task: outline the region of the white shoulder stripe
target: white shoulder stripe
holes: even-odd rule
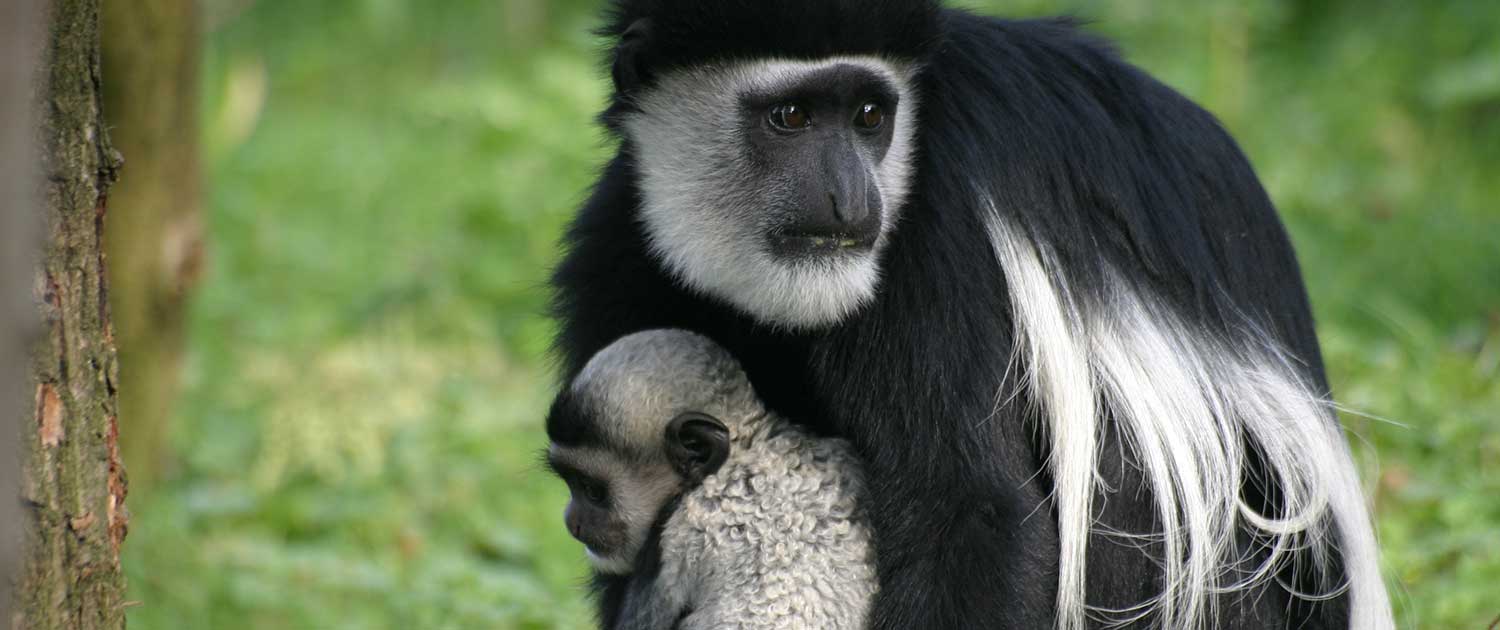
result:
[[[1028,370],[1025,381],[1047,420],[1061,543],[1058,628],[1083,629],[1089,620],[1121,625],[1154,613],[1164,628],[1197,627],[1216,618],[1215,595],[1272,581],[1297,549],[1311,549],[1315,567],[1294,567],[1325,578],[1323,592],[1302,594],[1314,598],[1350,590],[1353,629],[1390,628],[1391,612],[1379,570],[1374,536],[1353,462],[1334,417],[1332,404],[1309,390],[1294,363],[1262,334],[1226,341],[1192,327],[1117,276],[1110,279],[1106,312],[1091,312],[1076,301],[1059,266],[1051,263],[1049,252],[1006,223],[992,206],[987,230],[1010,289],[1016,329],[1016,361]],[[1090,608],[1085,604],[1086,549],[1094,528],[1092,503],[1100,478],[1097,470],[1099,437],[1105,428],[1099,403],[1107,406],[1154,493],[1161,532],[1114,533],[1162,541],[1164,589],[1154,600],[1124,611]],[[1282,490],[1281,516],[1263,514],[1240,499],[1248,442],[1257,444],[1268,470]],[[1268,560],[1244,576],[1234,537],[1238,528],[1253,530],[1266,546]],[[1348,583],[1324,575],[1332,546],[1341,550]]]

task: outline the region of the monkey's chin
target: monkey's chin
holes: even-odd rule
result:
[[[834,325],[845,320],[865,305],[874,296],[879,284],[880,272],[874,251],[858,249],[786,258],[773,258],[769,264],[752,270],[753,275],[724,296],[733,304],[762,323],[788,330],[814,330]]]
[[[597,554],[593,549],[585,546],[585,555],[593,569],[599,573],[615,575],[620,575],[629,573],[632,567],[628,560],[617,556]]]
[[[689,288],[718,299],[767,326],[790,331],[809,331],[833,326],[846,319],[874,297],[880,276],[879,263],[880,238],[866,247],[858,241],[848,247],[826,241],[810,245],[821,253],[785,255],[759,237],[711,239],[692,233],[681,234],[663,228],[652,230],[650,245],[652,252],[668,271]],[[649,229],[652,214],[646,216]]]

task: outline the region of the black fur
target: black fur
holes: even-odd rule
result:
[[[638,220],[631,145],[624,140],[565,238],[569,253],[555,272],[555,312],[562,326],[557,346],[569,379],[592,354],[625,333],[674,326],[708,334],[740,359],[764,400],[791,419],[819,419],[815,430],[849,438],[867,464],[881,588],[872,616],[872,628],[1047,628],[1054,622],[1058,541],[1042,422],[1022,395],[991,414],[1014,341],[1006,283],[985,232],[978,181],[1009,220],[1052,248],[1081,300],[1102,300],[1105,263],[1121,271],[1144,293],[1160,296],[1187,321],[1220,335],[1241,335],[1247,322],[1264,330],[1306,363],[1308,382],[1327,390],[1309,308],[1290,243],[1247,160],[1211,115],[1128,64],[1066,20],[1006,21],[936,8],[929,2],[621,0],[606,33],[617,34],[645,16],[669,43],[650,53],[658,71],[727,57],[806,57],[865,52],[922,59],[918,145],[913,191],[881,264],[885,275],[875,300],[845,322],[817,332],[781,333],[676,283],[648,252]],[[1113,607],[1133,606],[1160,590],[1160,575],[1146,549],[1095,536],[1089,547],[1088,603]],[[1314,606],[1274,589],[1225,597],[1217,628],[1347,627],[1347,602],[1342,597]],[[1108,431],[1101,468],[1118,491],[1094,502],[1105,525],[1131,531],[1149,531],[1154,507],[1143,481]],[[1254,487],[1246,491],[1254,504],[1274,500],[1275,489]]]
[[[695,486],[717,471],[727,459],[731,448],[729,430],[717,419],[699,412],[687,412],[677,417],[670,423],[666,432],[666,449],[668,458],[677,472],[686,482]]]
[[[813,59],[839,54],[871,54],[914,58],[923,54],[939,32],[938,2],[928,0],[718,0],[709,3],[696,0],[622,0],[613,3],[608,22],[599,32],[607,37],[620,37],[641,19],[648,19],[652,30],[651,66],[662,71],[724,59],[793,58]]]
[[[555,397],[546,419],[545,425],[549,440],[554,443],[572,447],[610,447],[604,437],[606,433],[597,425],[597,414],[593,413],[580,398],[565,390]]]

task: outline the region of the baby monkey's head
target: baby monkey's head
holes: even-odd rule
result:
[[[703,336],[680,330],[653,330],[626,335],[597,353],[555,399],[546,422],[550,442],[546,463],[568,486],[571,497],[564,516],[570,534],[586,545],[589,560],[600,573],[629,574],[654,527],[663,522],[682,493],[693,488],[718,469],[729,455],[732,432],[765,413],[742,369],[728,352]]]

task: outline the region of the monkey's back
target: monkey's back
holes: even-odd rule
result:
[[[662,581],[679,585],[688,609],[693,611],[682,623],[681,628],[801,628],[862,629],[877,585],[871,534],[860,507],[864,484],[862,465],[844,440],[815,437],[796,427],[774,418],[744,435],[736,435],[730,456],[720,470],[684,497],[662,532]]]

